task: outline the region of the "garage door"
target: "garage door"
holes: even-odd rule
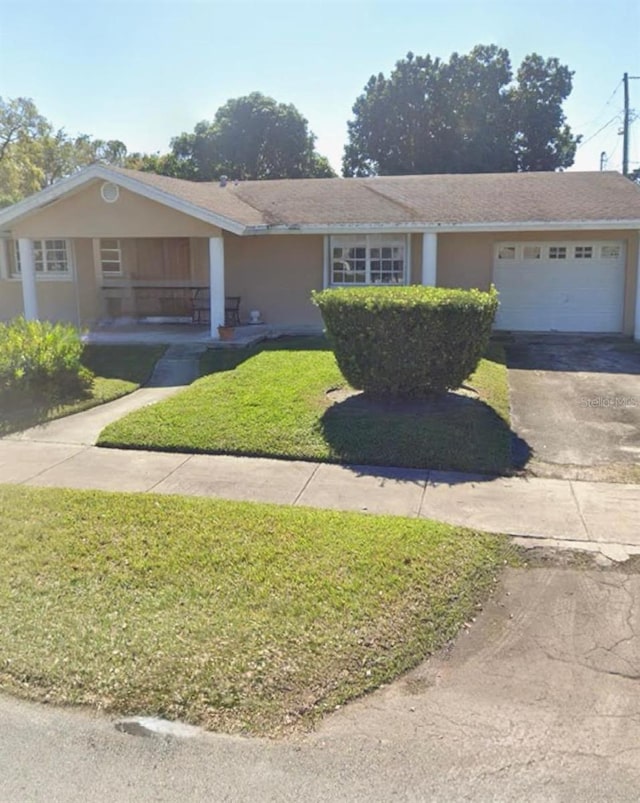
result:
[[[496,328],[525,331],[592,332],[618,332],[622,330],[625,272],[625,250],[622,242],[590,241],[555,242],[499,243],[496,248],[494,266],[494,283],[500,294],[500,304],[496,319]]]

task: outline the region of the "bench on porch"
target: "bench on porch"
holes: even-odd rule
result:
[[[210,293],[209,288],[198,288],[194,291],[191,303],[191,312],[193,324],[206,324],[210,323]],[[240,321],[239,310],[241,297],[237,296],[227,296],[225,299],[225,326],[240,326]]]

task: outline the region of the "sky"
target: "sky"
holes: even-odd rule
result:
[[[514,73],[524,56],[532,52],[557,57],[575,72],[573,92],[564,107],[571,128],[585,138],[577,153],[574,169],[599,170],[601,152],[607,152],[607,168],[621,170],[623,94],[621,80],[624,72],[640,77],[640,0],[435,0],[384,2],[369,0],[199,0],[81,0],[0,0],[0,97],[30,96],[44,116],[70,134],[86,133],[100,139],[122,139],[130,151],[167,152],[171,138],[212,117],[225,100],[259,90],[280,102],[293,103],[308,120],[317,138],[316,146],[339,172],[352,106],[371,74],[388,73],[408,51],[447,59],[452,52],[467,53],[476,44],[496,44],[509,49]],[[630,151],[631,168],[640,166],[640,78],[629,82],[631,105],[639,114],[631,128]]]

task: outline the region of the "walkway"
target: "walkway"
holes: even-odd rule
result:
[[[625,560],[630,554],[640,554],[640,485],[610,484],[546,478],[494,477],[447,472],[325,464],[223,455],[195,455],[97,448],[93,446],[102,427],[132,410],[167,397],[192,379],[187,362],[195,363],[197,357],[184,346],[172,346],[158,364],[151,383],[163,387],[147,387],[114,402],[0,439],[0,482],[44,486],[189,495],[276,503],[436,519],[447,523],[527,538],[527,544],[577,548],[600,552],[612,560]]]

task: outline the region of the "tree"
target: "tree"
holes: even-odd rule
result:
[[[230,100],[218,109],[212,122],[200,121],[192,133],[183,133],[171,141],[171,162],[164,166],[173,171],[177,166],[180,177],[200,181],[208,181],[222,175],[243,180],[335,176],[328,162],[314,150],[315,136],[308,130],[308,122],[293,105],[280,103],[255,91],[247,96]]]
[[[343,160],[343,174],[347,176],[435,173],[502,172],[517,170],[552,170],[572,164],[578,139],[573,137],[562,112],[562,104],[571,91],[571,72],[556,59],[543,59],[535,54],[525,57],[514,84],[508,50],[492,45],[478,45],[467,55],[452,54],[448,62],[409,53],[405,59],[398,61],[387,79],[382,73],[371,77],[353,107],[354,118],[348,122],[348,140]]]
[[[42,189],[96,161],[122,166],[127,162],[127,147],[122,141],[94,139],[85,133],[72,138],[64,129],[56,129],[46,118],[39,114],[33,100],[26,98],[0,99],[0,207],[14,203],[26,196]]]
[[[562,109],[562,104],[571,93],[573,73],[556,58],[544,59],[535,53],[524,58],[517,75],[517,85],[508,92],[512,116],[513,148],[517,169],[524,171],[546,171],[572,166],[576,150],[581,137],[573,137]]]

